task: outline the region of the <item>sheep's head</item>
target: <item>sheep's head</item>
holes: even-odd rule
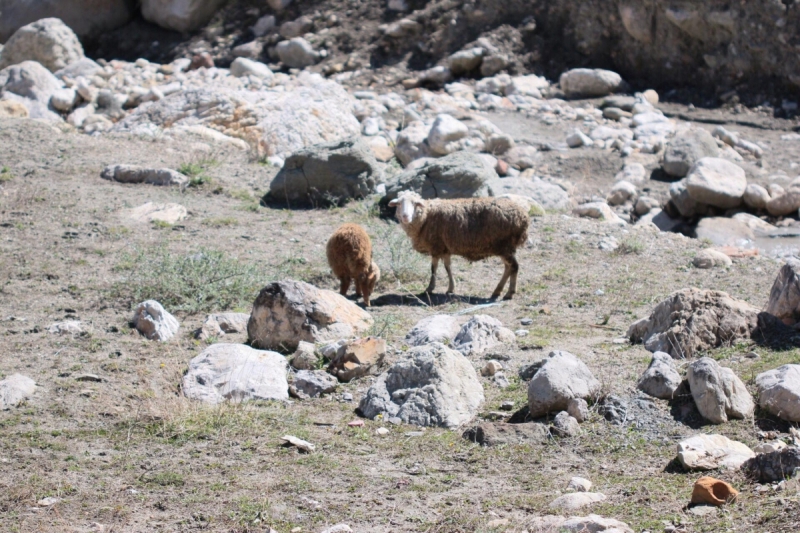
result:
[[[361,274],[359,278],[362,290],[362,295],[366,306],[370,307],[370,296],[374,290],[376,284],[380,279],[380,270],[377,264],[373,261],[370,266],[369,270],[365,273]]]
[[[420,210],[424,208],[425,202],[420,195],[412,191],[403,191],[398,194],[397,198],[389,202],[388,206],[396,208],[396,217],[402,225],[410,225],[418,215]]]

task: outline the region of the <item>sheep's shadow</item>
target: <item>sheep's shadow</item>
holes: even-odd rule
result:
[[[785,324],[778,318],[766,312],[759,312],[758,317],[757,327],[752,333],[751,338],[757,345],[777,351],[790,350],[797,348],[800,344],[800,332],[793,327]]]
[[[425,307],[435,307],[447,304],[456,303],[463,303],[471,305],[479,305],[493,303],[496,301],[491,299],[440,293],[424,293],[415,295],[411,294],[384,294],[371,300],[371,306],[375,307],[392,306]]]

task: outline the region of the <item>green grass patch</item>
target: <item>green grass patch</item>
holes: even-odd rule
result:
[[[123,272],[123,279],[113,286],[112,296],[126,300],[132,304],[151,299],[157,300],[169,310],[196,313],[229,309],[250,304],[263,284],[265,276],[255,264],[242,261],[223,252],[202,248],[193,253],[185,254],[176,253],[164,248],[138,250],[131,254],[125,254],[114,270]]]
[[[616,249],[615,253],[619,255],[627,255],[634,254],[638,255],[642,253],[645,247],[643,243],[639,240],[635,238],[630,237],[625,239],[624,239]]]

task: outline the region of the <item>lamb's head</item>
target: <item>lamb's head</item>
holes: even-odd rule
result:
[[[370,297],[374,290],[376,284],[380,279],[380,270],[377,264],[372,260],[369,270],[358,277],[361,283],[362,290],[362,294],[366,306],[370,307]]]
[[[403,191],[398,194],[397,198],[389,202],[388,206],[396,208],[396,217],[401,224],[405,226],[409,225],[422,214],[426,205],[425,201],[418,193],[411,191]]]

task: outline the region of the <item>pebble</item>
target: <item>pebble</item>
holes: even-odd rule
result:
[[[37,505],[45,507],[48,507],[56,504],[62,501],[61,500],[60,498],[52,497],[47,497],[42,499],[37,502]]]
[[[350,393],[343,393],[341,399],[342,397],[342,401],[344,401],[348,402],[353,401],[353,395]]]
[[[504,411],[510,411],[514,409],[515,402],[511,401],[505,401],[501,403],[500,409]]]
[[[514,332],[517,337],[523,337],[528,335],[529,331],[524,329],[519,329]]]
[[[524,318],[520,320],[521,325],[528,326],[526,325],[531,325],[533,322],[534,321],[530,318]]]
[[[390,433],[389,429],[385,428],[386,427],[381,427],[376,430],[376,434],[380,436],[385,436],[389,434]]]

